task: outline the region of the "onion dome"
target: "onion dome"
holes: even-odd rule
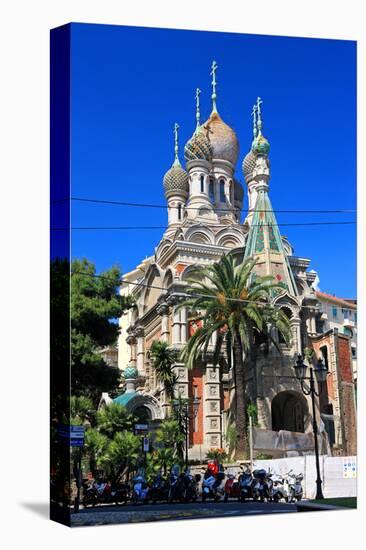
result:
[[[125,379],[136,379],[138,376],[138,370],[134,367],[130,365],[126,367],[123,372],[123,375]]]
[[[216,72],[218,68],[216,61],[213,61],[211,66],[212,86],[212,93],[211,97],[212,101],[212,112],[208,120],[203,124],[203,128],[206,130],[208,139],[212,147],[213,159],[219,159],[228,161],[233,165],[235,165],[237,161],[239,150],[239,146],[237,137],[233,129],[231,128],[223,121],[218,113],[216,103],[217,96],[216,91],[217,84],[216,79]]]
[[[242,165],[242,168],[244,176],[246,182],[250,181],[251,174],[253,173],[256,163],[256,156],[251,149],[250,152],[244,157]]]
[[[268,155],[270,147],[268,140],[259,132],[259,134],[257,137],[254,141],[252,146],[252,150],[255,154],[259,155]]]
[[[166,173],[163,181],[165,194],[166,198],[176,193],[184,195],[188,195],[188,173],[182,167],[179,162],[174,162],[172,166]]]
[[[239,145],[237,137],[233,129],[224,122],[216,111],[213,111],[207,121],[202,126],[207,129],[208,136],[212,149],[214,159],[220,159],[228,161],[234,165],[236,164],[239,152]]]
[[[185,196],[189,195],[188,194],[189,186],[188,181],[189,177],[187,172],[182,167],[179,160],[178,155],[178,131],[179,125],[175,124],[174,130],[175,142],[175,158],[171,168],[167,171],[164,177],[163,182],[166,199],[167,197],[177,194]]]
[[[188,162],[194,160],[205,160],[211,163],[213,156],[213,150],[210,142],[205,133],[204,129],[201,125],[194,133],[190,140],[186,144],[184,150],[185,160]]]
[[[241,184],[238,180],[235,179],[234,182],[234,197],[235,201],[240,201],[238,202],[242,203],[244,196],[244,190]]]

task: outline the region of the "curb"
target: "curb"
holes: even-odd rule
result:
[[[348,510],[353,509],[347,507],[315,503],[305,502],[301,502],[303,503],[296,503],[297,510],[298,512],[315,511],[321,511],[342,510]]]

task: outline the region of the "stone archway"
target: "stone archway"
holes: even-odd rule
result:
[[[305,397],[296,391],[282,391],[273,398],[271,405],[272,427],[273,431],[285,430],[304,433],[305,429],[305,420],[308,408]]]
[[[131,400],[129,400],[126,406],[129,411],[142,419],[144,416],[144,420],[158,420],[162,419],[162,412],[160,404],[156,398],[148,394],[144,394],[136,393]]]

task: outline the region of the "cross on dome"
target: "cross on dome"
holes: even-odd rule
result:
[[[197,132],[200,126],[200,98],[201,90],[198,88],[196,88],[196,92],[195,96],[196,102],[196,130]]]
[[[216,99],[217,98],[216,89],[217,84],[216,79],[216,72],[218,68],[218,66],[215,60],[212,63],[210,76],[211,74],[212,78],[212,102],[213,112],[217,112]]]

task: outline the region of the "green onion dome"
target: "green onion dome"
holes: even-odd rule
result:
[[[203,127],[199,126],[194,133],[190,140],[186,144],[184,150],[185,160],[188,162],[194,160],[205,160],[211,163],[213,155],[213,150],[210,142]]]
[[[255,154],[268,155],[270,147],[270,145],[267,139],[260,133],[259,133],[257,137],[254,140],[252,146],[252,150]]]
[[[166,198],[173,195],[178,194],[187,197],[188,193],[189,186],[188,181],[189,177],[187,172],[181,167],[179,160],[176,159],[170,169],[166,173],[163,180],[164,189]]]
[[[138,376],[138,372],[136,368],[132,366],[127,366],[125,370],[124,368],[123,375],[125,379],[136,379]]]

